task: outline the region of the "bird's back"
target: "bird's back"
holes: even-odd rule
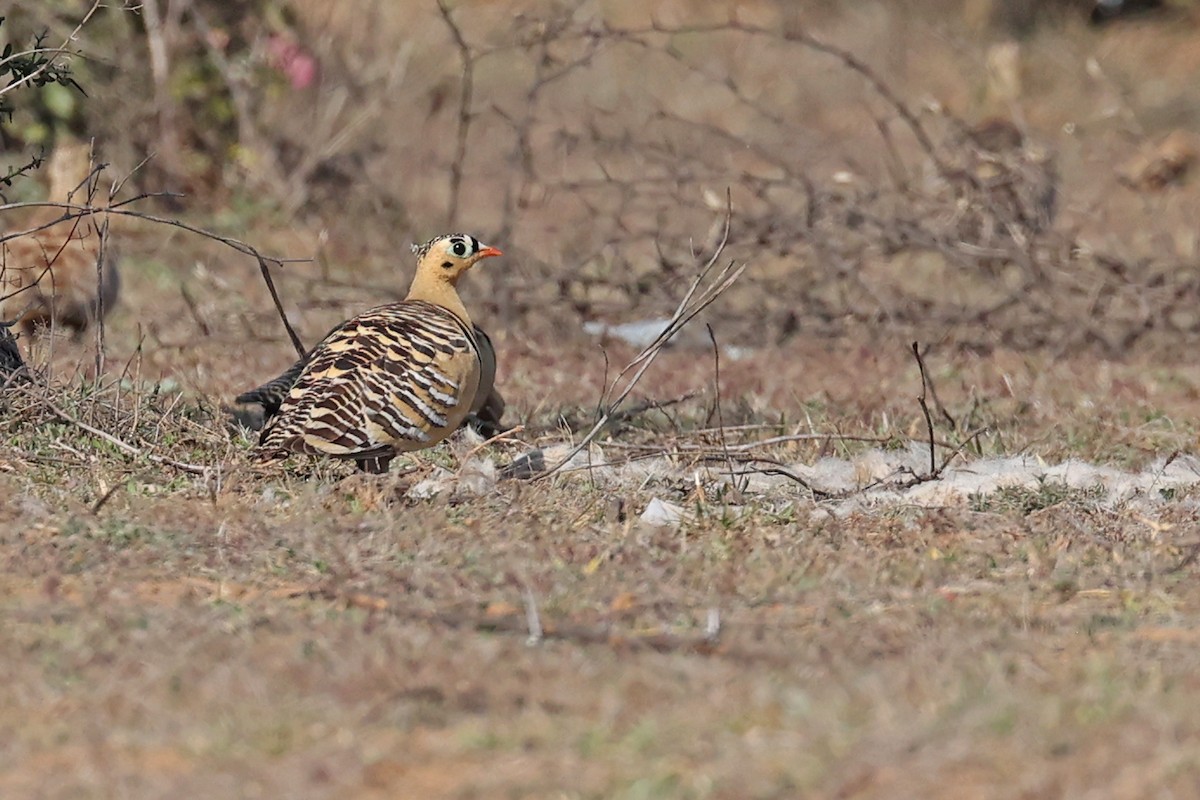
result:
[[[488,334],[477,325],[473,325],[473,332],[481,363],[480,377],[475,399],[466,422],[483,436],[493,436],[503,432],[503,416],[506,409],[506,402],[495,384],[497,361],[495,350]],[[248,427],[258,431],[272,418],[278,414],[284,400],[313,356],[311,351],[275,378],[251,390],[239,394],[234,400],[241,408],[232,410],[235,417]],[[254,405],[261,406],[261,413],[247,408]]]
[[[480,375],[479,351],[472,329],[445,308],[424,301],[408,300],[368,310],[335,328],[298,366],[299,372],[274,417],[264,426],[258,449],[260,457],[279,457],[293,452],[359,459],[381,456],[432,446],[454,432],[469,412],[477,392]],[[276,381],[287,381],[287,372]]]

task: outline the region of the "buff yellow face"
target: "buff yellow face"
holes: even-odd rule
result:
[[[414,245],[413,249],[418,257],[418,273],[455,285],[461,275],[482,259],[502,255],[499,249],[485,245],[472,236],[465,234],[447,234],[433,239],[420,246]]]

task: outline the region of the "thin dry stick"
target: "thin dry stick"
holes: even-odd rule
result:
[[[959,428],[958,422],[949,412],[941,402],[936,390],[936,384],[930,380],[927,385],[928,395],[933,404],[933,406],[947,423],[952,431],[957,432]]]
[[[745,468],[734,473],[736,476],[748,479],[750,475],[778,476],[788,479],[808,491],[813,499],[836,499],[840,497],[838,494],[818,488],[802,477],[792,472],[785,467],[776,465],[768,467],[757,467],[750,463],[745,463]],[[758,461],[762,459],[752,459],[749,461]]]
[[[933,423],[926,399],[927,390],[929,383],[925,365],[921,355],[918,342],[914,341],[911,348],[918,365],[922,384],[921,392],[917,399],[926,422],[929,438],[929,453],[930,463],[928,475],[933,476],[938,472],[936,461],[935,438]]]
[[[109,221],[106,217],[97,228],[99,239],[96,268],[96,286],[97,296],[96,315],[95,370],[97,382],[105,367],[106,350],[105,293],[104,288],[105,274],[105,264],[109,251]]]
[[[728,240],[732,211],[730,194],[727,189],[727,205],[723,233],[711,257],[698,273],[662,332],[633,359],[621,371],[605,393],[607,408],[586,435],[566,455],[559,463],[533,478],[537,480],[554,474],[591,443],[609,423],[618,406],[623,402],[638,383],[670,339],[690,321],[719,297],[740,277],[747,267],[731,261],[720,271],[709,285],[696,297],[697,293],[721,256]],[[629,372],[636,369],[621,389],[617,391],[618,386]]]
[[[90,512],[94,515],[98,513],[101,509],[114,495],[117,491],[125,485],[123,482],[115,482],[104,494],[95,501],[91,507]]]
[[[170,466],[188,473],[206,476],[215,468],[182,462],[152,453],[147,452],[109,433],[76,419],[47,398],[36,394],[22,387],[22,391],[32,399],[41,403],[62,420],[106,441],[130,455],[142,456],[155,463]]]
[[[730,479],[734,481],[734,464],[729,451],[725,432],[721,402],[720,385],[720,358],[719,347],[711,324],[706,324],[706,329],[712,344],[714,360],[714,382],[715,402],[719,431],[719,438],[729,471]],[[743,481],[742,487],[738,487],[739,491],[743,490],[746,485]]]
[[[96,215],[92,212],[90,220],[99,237],[96,267],[96,298],[95,371],[97,386],[105,368],[106,348],[106,307],[104,286],[106,262],[109,258],[110,247],[109,226],[110,221],[108,217],[97,223]],[[88,205],[92,205],[98,188],[100,174],[107,164],[94,165],[86,181]],[[109,205],[114,201],[115,182],[108,195]],[[94,161],[94,142],[90,145],[89,160]]]
[[[85,27],[98,10],[104,5],[104,0],[94,0],[92,5],[59,47],[52,50],[44,49],[41,52],[47,55],[45,62],[36,70],[0,89],[0,97],[23,86],[32,85],[35,80],[52,65],[57,57],[66,53],[68,44],[76,39],[81,30]]]
[[[284,310],[278,293],[270,274],[266,259],[255,251],[255,257],[258,261],[263,278],[266,283],[274,305],[299,358],[303,359],[307,353],[306,349],[290,323]],[[280,263],[275,261],[276,265]]]
[[[529,587],[525,586],[523,590],[523,595],[526,621],[529,633],[525,643],[529,646],[535,646],[542,642],[544,634],[536,601]]]
[[[457,122],[455,154],[450,166],[450,194],[447,215],[447,224],[452,227],[457,219],[464,164],[472,115],[470,108],[473,98],[475,56],[444,0],[437,0],[438,10],[453,36],[462,64],[462,74]]]
[[[520,424],[496,434],[477,445],[468,452],[460,461],[459,474],[470,459],[486,448],[495,443],[500,442],[517,443],[518,439],[512,438],[514,434],[524,431],[525,425]]]
[[[29,207],[46,207],[63,209],[65,213],[53,221],[21,232],[0,236],[0,244],[9,239],[35,232],[67,220],[78,219],[85,215],[114,215],[128,217],[179,228],[223,244],[241,253],[255,258],[281,321],[299,357],[303,358],[307,352],[287,317],[270,273],[267,262],[280,266],[285,263],[303,262],[311,259],[282,258],[264,255],[251,245],[177,220],[125,208],[132,203],[159,194],[144,194],[103,208],[90,205],[55,202],[8,204],[0,207],[0,213],[10,208]]]
[[[972,432],[947,456],[939,467],[929,473],[919,474],[909,467],[902,467],[887,476],[878,479],[856,489],[831,495],[831,499],[842,499],[862,494],[881,487],[897,490],[904,490],[921,484],[939,480],[952,461],[956,458],[989,429],[985,426]],[[902,475],[910,476],[905,480],[897,480]]]

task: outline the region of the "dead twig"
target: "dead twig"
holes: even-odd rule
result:
[[[766,459],[753,458],[753,459],[739,459],[739,463],[746,465],[742,470],[736,470],[731,473],[731,477],[746,478],[751,475],[779,476],[797,484],[810,493],[812,499],[817,500],[831,499],[836,498],[838,494],[817,488],[804,478],[796,474],[779,463]],[[760,467],[754,466],[754,462],[762,462],[772,464],[767,467]]]
[[[258,262],[260,270],[267,287],[276,310],[294,348],[299,358],[303,359],[306,355],[307,351],[288,319],[281,302],[280,298],[270,274],[267,261],[261,254],[255,252],[254,256]],[[273,261],[278,267],[281,262]]]
[[[648,411],[660,410],[674,406],[695,398],[699,394],[693,391],[685,393],[676,397],[663,400],[657,400],[651,399],[636,403],[609,416],[606,430],[611,430],[624,423]],[[603,409],[599,408],[596,413],[603,414]]]
[[[525,643],[529,646],[535,646],[541,643],[544,633],[535,598],[527,585],[523,590],[526,623],[528,630],[528,636]]]
[[[119,489],[123,487],[123,483],[117,482],[107,489],[93,504],[89,511],[95,516],[101,509],[115,494]]]
[[[458,215],[461,187],[468,140],[472,118],[471,105],[473,101],[475,54],[469,45],[444,0],[437,0],[437,6],[440,14],[450,31],[455,43],[462,66],[462,73],[458,111],[454,155],[450,165],[450,188],[447,215],[447,225],[453,227]]]
[[[175,460],[158,454],[150,453],[100,429],[78,420],[44,396],[40,397],[28,390],[24,390],[27,395],[44,406],[63,421],[108,442],[128,454],[143,457],[152,462],[172,467],[191,474],[206,476],[210,474],[214,468]]]
[[[989,426],[984,426],[970,433],[963,441],[947,455],[942,464],[930,473],[922,474],[917,474],[905,469],[912,476],[910,480],[897,483],[893,488],[903,490],[924,483],[940,479],[945,470],[953,460],[963,453],[972,443],[989,430]],[[887,481],[877,481],[860,490],[865,491],[883,485]]]
[[[720,350],[711,324],[705,325],[712,346],[714,362],[714,378],[715,406],[717,415],[720,443],[726,459],[731,481],[734,480],[734,466],[728,447],[724,425],[720,389]],[[744,481],[741,485],[735,484],[738,491],[743,491],[745,487]]]
[[[256,260],[278,315],[298,356],[303,359],[307,351],[287,317],[268,267],[268,262],[278,267],[285,263],[306,262],[312,259],[284,258],[264,255],[253,246],[231,237],[227,237],[178,220],[126,208],[129,204],[159,194],[143,194],[131,199],[101,207],[95,205],[54,202],[8,204],[0,207],[0,213],[10,208],[29,207],[46,207],[63,209],[64,214],[51,222],[36,226],[25,231],[0,236],[0,244],[9,239],[39,231],[68,220],[77,220],[84,216],[101,216],[105,218],[112,215],[127,217],[178,228],[225,245]]]
[[[587,447],[608,425],[620,404],[626,399],[653,363],[664,347],[683,327],[717,299],[742,275],[748,265],[730,261],[706,285],[706,281],[720,259],[728,240],[732,211],[731,193],[727,190],[726,209],[722,234],[711,256],[698,272],[666,325],[656,338],[622,369],[605,392],[604,412],[589,431],[559,463],[534,478],[535,480],[551,476]]]
[[[917,400],[926,422],[929,439],[929,453],[930,463],[928,475],[933,476],[937,471],[934,428],[932,418],[927,403],[926,398],[929,382],[924,362],[920,351],[918,342],[914,341],[911,348],[918,365],[921,379],[922,387]]]

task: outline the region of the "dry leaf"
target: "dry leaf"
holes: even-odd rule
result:
[[[626,612],[635,607],[637,602],[636,597],[632,592],[622,592],[615,596],[611,602],[610,607],[611,611],[618,613]]]
[[[521,612],[515,605],[504,601],[496,601],[489,604],[485,610],[485,616],[490,618],[510,616]]]

